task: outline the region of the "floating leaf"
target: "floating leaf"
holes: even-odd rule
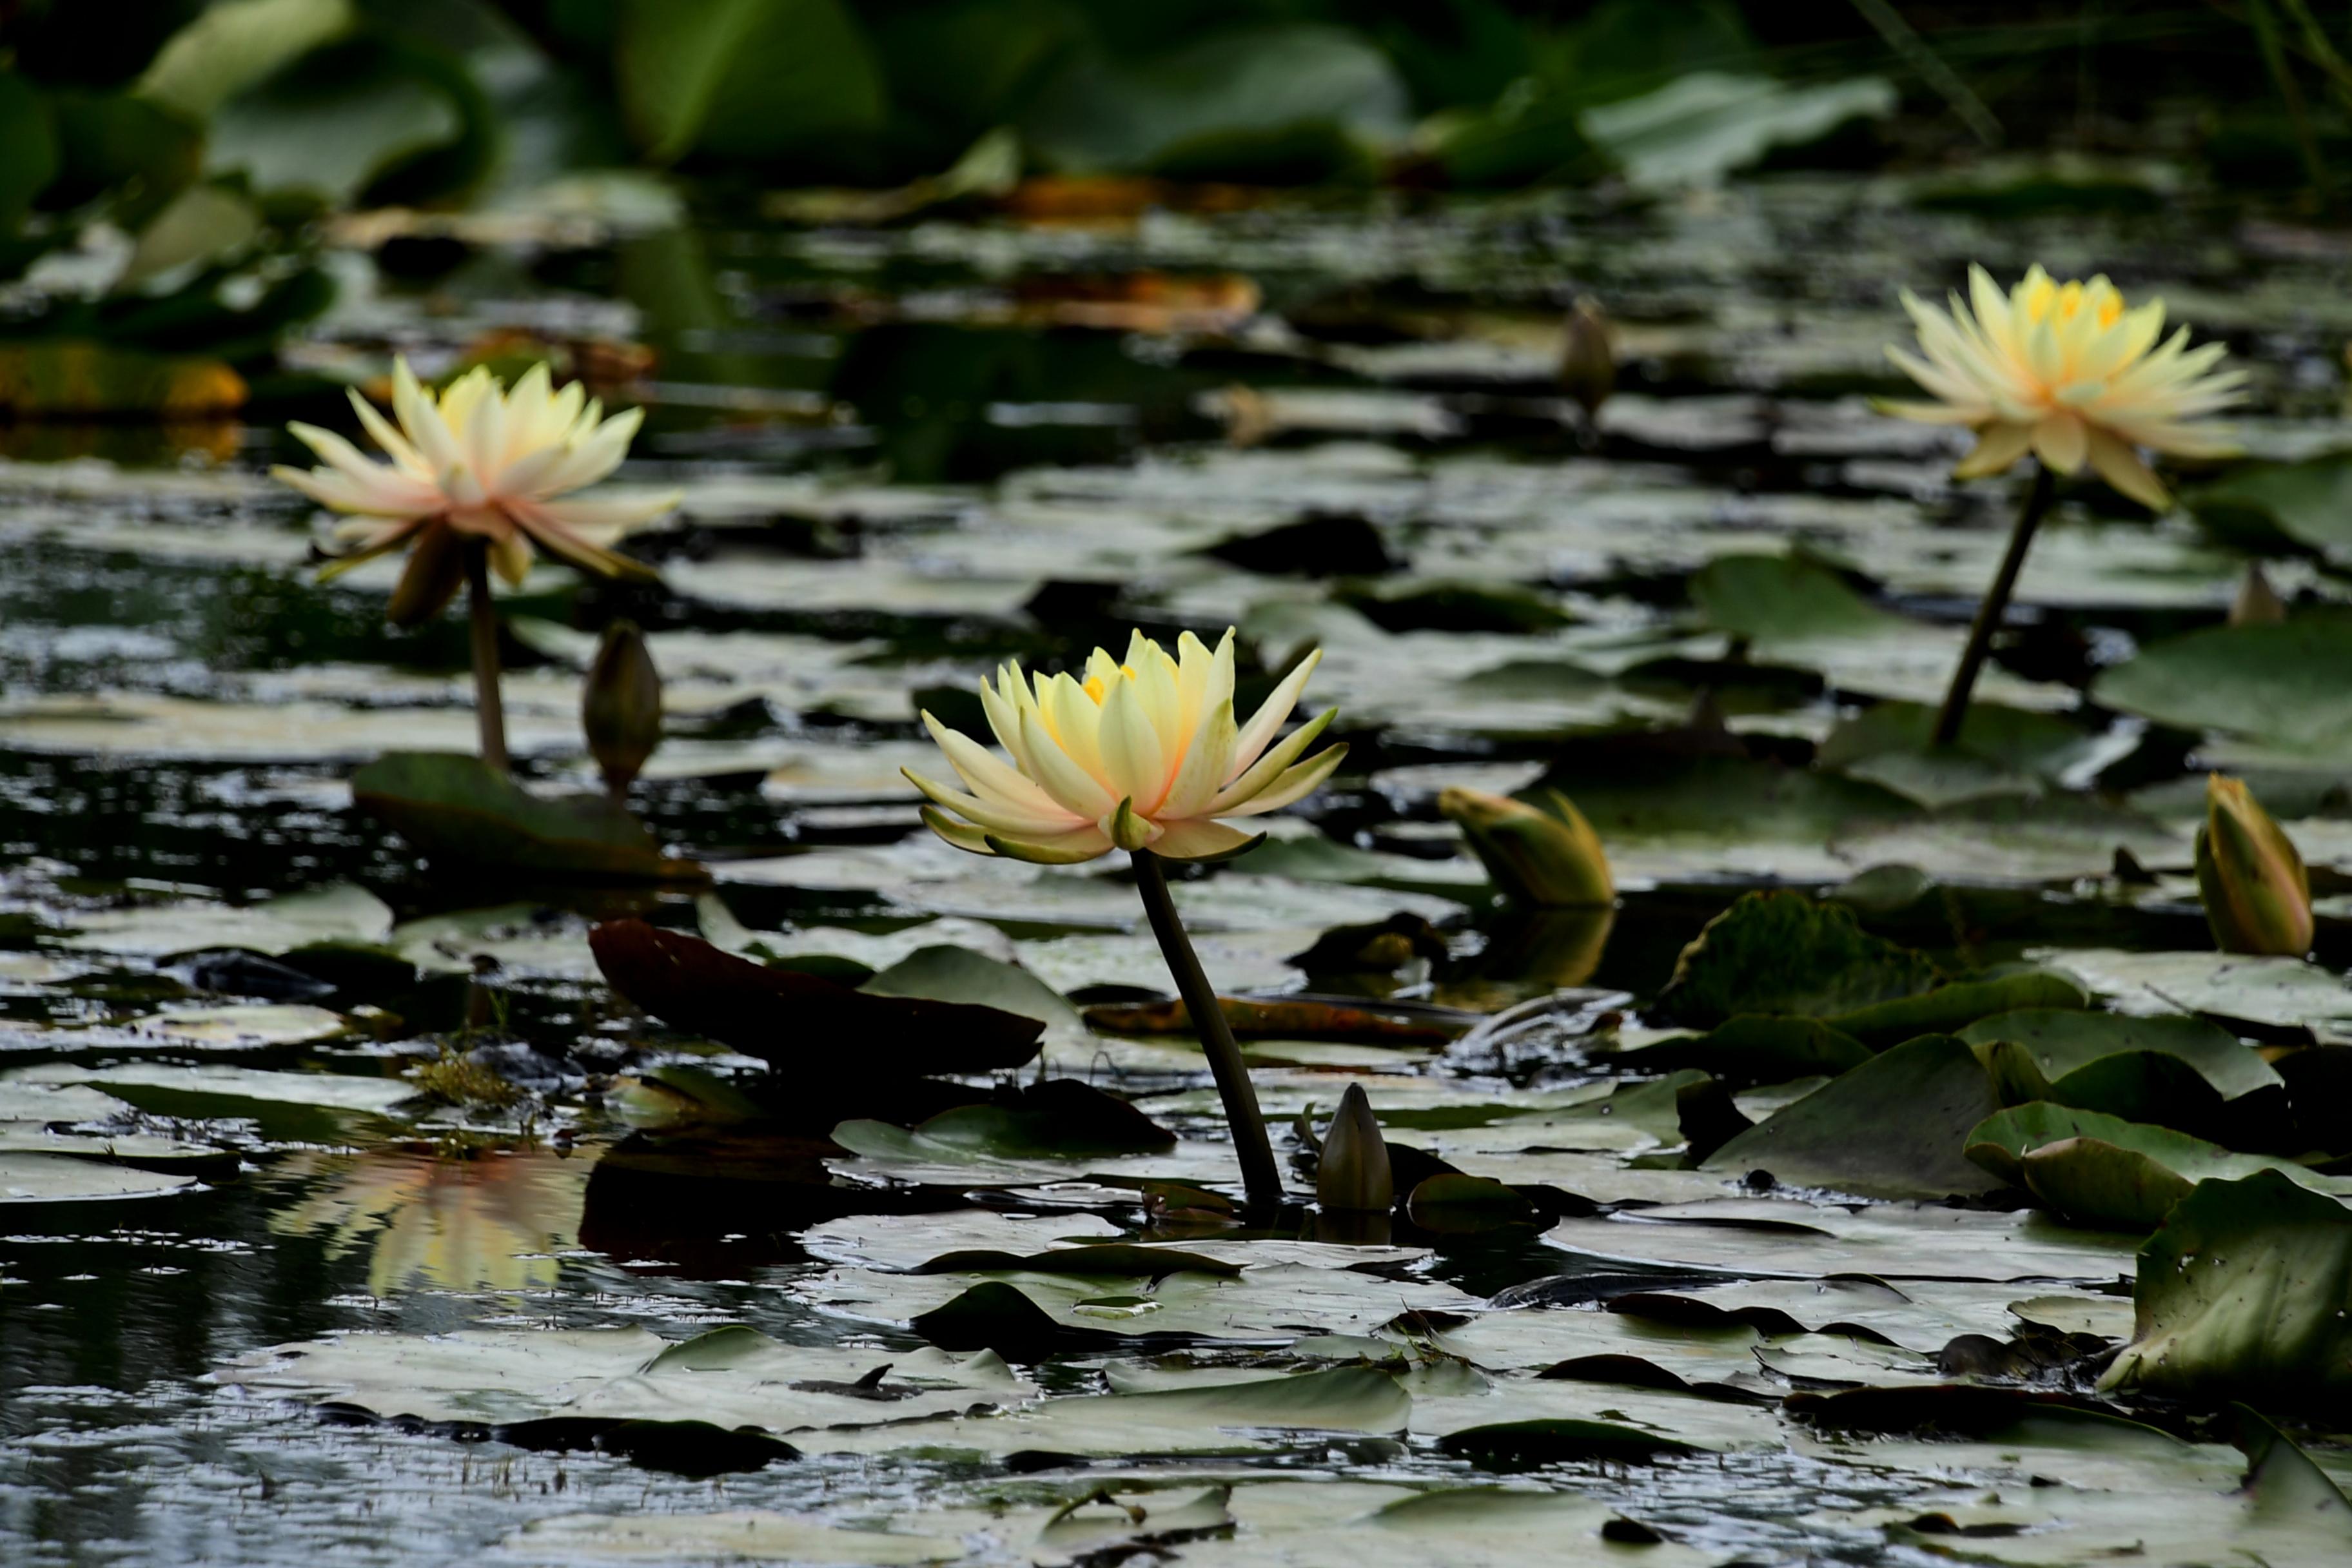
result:
[[[1741,1013],[1827,1016],[1927,991],[1944,977],[1928,957],[1862,931],[1852,910],[1839,904],[1819,903],[1793,891],[1746,893],[1685,947],[1657,1004],[1662,1014],[1676,1021],[1706,1027]]]
[[[2185,1016],[2124,1016],[2079,1010],[2030,1006],[1981,1018],[1960,1030],[1960,1037],[1977,1047],[2007,1041],[2022,1047],[2043,1079],[2055,1084],[2116,1053],[2159,1053],[2185,1062],[2223,1099],[2231,1099],[2281,1084],[2280,1076],[2258,1055],[2228,1032],[2202,1019]],[[2085,1103],[2062,1098],[2060,1104]]]
[[[857,988],[864,994],[933,1000],[992,1007],[1000,1012],[1035,1019],[1048,1027],[1077,1027],[1080,1013],[1060,994],[1022,968],[950,943],[922,946],[898,963],[865,980]]]
[[[2276,624],[2210,627],[2147,645],[2132,659],[2104,671],[2093,687],[2093,699],[2104,704],[2190,731],[2215,731],[2315,758],[2342,761],[2352,753],[2352,693],[2331,675],[2352,659],[2352,612],[2326,608],[2304,610]]]
[[[1611,1064],[1628,1070],[1694,1068],[1737,1084],[1777,1083],[1816,1075],[1835,1075],[1870,1059],[1874,1052],[1856,1038],[1818,1020],[1744,1014],[1731,1016],[1705,1036],[1668,1039],[1619,1053]]]
[[[0,1209],[8,1205],[147,1198],[200,1192],[205,1190],[193,1176],[153,1172],[93,1159],[0,1150]]]
[[[1999,1107],[1983,1069],[1967,1046],[1949,1036],[1929,1036],[1889,1049],[1731,1139],[1704,1163],[1706,1169],[1737,1172],[1765,1169],[1779,1181],[1883,1197],[1929,1198],[1986,1191],[1995,1184],[1963,1154],[1965,1138]]]
[[[2054,1016],[2067,1016],[2063,1010],[2085,1007],[2089,1000],[2082,985],[2070,977],[2045,970],[2031,970],[1988,979],[1957,982],[1909,997],[1898,998],[1833,1016],[1830,1026],[1870,1045],[1882,1047],[1925,1034],[1958,1032],[1994,1014],[2014,1016],[2021,1008],[2052,1009]]]
[[[1036,1019],[976,1005],[870,994],[806,973],[754,964],[693,937],[628,920],[600,924],[589,937],[599,967],[614,989],[665,1022],[764,1058],[803,1085],[835,1098],[866,1086],[938,1073],[982,1072],[1017,1067],[1035,1058],[1045,1025]]]
[[[2278,1172],[2264,1171],[2235,1181],[2204,1181],[2181,1201],[2139,1254],[2135,1337],[2101,1377],[2102,1389],[2136,1389],[2191,1399],[2257,1398],[2288,1406],[2325,1405],[2352,1391],[2352,1211],[2334,1198],[2309,1191]]]
[[[1966,1136],[1968,1157],[2013,1184],[2024,1184],[2023,1157],[2033,1151],[2068,1140],[2092,1140],[2146,1157],[2193,1183],[2209,1179],[2242,1177],[2263,1170],[2280,1171],[2307,1186],[2327,1190],[2336,1181],[2275,1157],[2237,1153],[2211,1142],[2160,1126],[2133,1122],[2099,1111],[2038,1101],[2007,1108],[1990,1117]]]
[[[390,752],[355,772],[351,782],[355,804],[382,818],[446,870],[505,868],[556,876],[625,881],[691,882],[705,879],[702,868],[691,861],[667,857],[640,822],[605,795],[551,798],[535,795],[477,758],[453,752]]]

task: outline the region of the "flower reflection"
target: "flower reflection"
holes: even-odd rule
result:
[[[340,1259],[363,1245],[369,1249],[368,1289],[379,1297],[411,1289],[512,1292],[549,1289],[558,1281],[557,1253],[576,1247],[591,1161],[535,1150],[445,1152],[409,1145],[348,1155],[302,1154],[280,1169],[289,1179],[310,1189],[299,1203],[272,1215],[269,1226],[279,1235],[327,1234],[329,1256]]]

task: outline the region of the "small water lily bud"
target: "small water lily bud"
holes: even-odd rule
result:
[[[1581,298],[1568,313],[1559,372],[1560,384],[1566,395],[1582,407],[1590,421],[1615,388],[1616,363],[1612,331],[1607,317],[1592,300]]]
[[[2229,614],[2228,624],[2231,626],[2276,624],[2287,619],[2286,606],[2266,577],[2258,563],[2249,563]]]
[[[1614,897],[1613,880],[1603,847],[1591,826],[1569,799],[1554,789],[1542,792],[1542,808],[1518,800],[1459,787],[1450,787],[1440,793],[1439,811],[1459,826],[1497,888],[1511,902],[1537,906],[1591,906],[1611,904]]]
[[[1350,1085],[1342,1096],[1325,1133],[1318,1172],[1317,1193],[1319,1206],[1328,1211],[1388,1211],[1394,1203],[1394,1187],[1389,1152],[1361,1085]]]
[[[606,628],[589,669],[583,701],[583,722],[590,750],[612,792],[620,793],[636,777],[661,740],[663,727],[662,686],[643,633],[634,623],[620,619]]]
[[[2302,957],[2314,941],[2314,921],[2306,868],[2294,847],[2242,782],[2215,773],[2209,775],[2207,823],[2198,832],[2195,847],[2195,869],[2210,927],[2219,948],[2224,952]]]

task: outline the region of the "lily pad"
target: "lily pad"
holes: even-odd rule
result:
[[[1128,1104],[1075,1079],[1062,1078],[1005,1091],[986,1103],[959,1107],[931,1117],[908,1133],[877,1121],[846,1121],[835,1131],[835,1141],[856,1153],[880,1156],[929,1152],[951,1158],[990,1155],[1011,1159],[1087,1159],[1169,1150],[1176,1138]]]
[[[0,1206],[146,1198],[205,1191],[194,1177],[152,1172],[93,1159],[0,1150]]]
[[[1968,1157],[2013,1184],[2025,1184],[2024,1158],[2035,1151],[2069,1140],[2095,1141],[2152,1161],[2192,1184],[2204,1180],[2242,1177],[2262,1171],[2277,1171],[2315,1190],[2352,1190],[2352,1183],[2328,1177],[2276,1157],[2238,1153],[2214,1143],[2165,1127],[2133,1122],[2099,1111],[2040,1101],[2008,1107],[1990,1117],[1966,1136]]]
[[[1657,999],[1661,1015],[1677,1022],[1708,1027],[1739,1014],[1826,1017],[1927,991],[1944,977],[1927,956],[1862,931],[1851,909],[1784,891],[1746,893],[1683,950],[1672,979]]]
[[[2008,1041],[2022,1047],[2045,1082],[2055,1084],[2117,1053],[2149,1052],[2173,1057],[2189,1065],[2222,1098],[2231,1099],[2282,1084],[2280,1077],[2261,1057],[2229,1033],[2202,1019],[2185,1016],[2124,1016],[2080,1010],[2032,1006],[1980,1018],[1960,1031],[1960,1037],[1976,1047]],[[2059,1103],[2077,1104],[2084,1102],[2060,1097]]]
[[[1624,1051],[1611,1058],[1612,1065],[1631,1070],[1694,1068],[1736,1084],[1778,1083],[1815,1075],[1835,1075],[1871,1059],[1872,1049],[1854,1037],[1816,1019],[1741,1014],[1732,1016],[1704,1036],[1671,1038]]]
[[[2067,976],[2045,970],[2031,970],[1988,979],[1957,982],[1916,995],[1880,1003],[1831,1018],[1831,1026],[1869,1045],[1883,1046],[1930,1033],[1951,1033],[1972,1027],[1990,1015],[2016,1016],[2016,1009],[2047,1009],[2056,1017],[2087,1005],[2088,996],[2080,984]]]
[[[2202,1182],[2180,1203],[2139,1254],[2135,1337],[2101,1378],[2102,1389],[2129,1388],[2193,1399],[2257,1398],[2288,1407],[2337,1405],[2352,1388],[2352,1210],[2274,1172],[2261,1172],[2239,1180]]]
[[[1928,1036],[1889,1049],[1730,1140],[1705,1162],[1704,1169],[1739,1172],[1763,1168],[1780,1181],[1882,1197],[1927,1198],[1983,1192],[1997,1184],[1963,1153],[1966,1134],[1999,1109],[1990,1081],[1969,1047],[1950,1036]]]
[[[864,982],[856,989],[868,995],[925,999],[990,1007],[1005,1014],[1036,1019],[1049,1028],[1076,1029],[1080,1024],[1078,1010],[1053,988],[1018,966],[950,943],[924,946]]]
[[[499,868],[539,874],[619,881],[692,882],[707,875],[694,862],[667,857],[637,819],[606,795],[545,797],[532,794],[476,757],[443,752],[390,752],[357,771],[351,781],[355,804],[383,819],[447,871]]]
[[[971,1004],[872,994],[800,971],[769,968],[735,956],[697,938],[626,919],[597,926],[589,938],[599,966],[614,989],[667,1023],[752,1053],[835,1097],[864,1085],[937,1073],[980,1072],[1019,1067],[1035,1057],[1045,1025],[1041,1019]]]
[[[2315,608],[2275,624],[2210,627],[2148,645],[2131,659],[2103,673],[2092,689],[2100,703],[2168,724],[2241,737],[2305,757],[2342,762],[2352,754],[2352,692],[2332,676],[2352,659],[2352,612]]]

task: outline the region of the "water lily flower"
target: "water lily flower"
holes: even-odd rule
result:
[[[1298,661],[1245,724],[1236,721],[1234,632],[1230,627],[1213,652],[1189,632],[1179,638],[1174,657],[1137,630],[1122,660],[1097,647],[1078,675],[1027,676],[1011,661],[980,687],[984,711],[1004,758],[925,713],[923,719],[969,794],[908,771],[906,775],[929,800],[922,818],[945,841],[971,852],[1044,863],[1076,863],[1126,849],[1146,913],[1214,1076],[1251,1205],[1271,1213],[1284,1191],[1260,1108],[1221,999],[1189,942],[1161,862],[1230,858],[1263,840],[1219,819],[1263,815],[1298,801],[1322,784],[1346,756],[1345,744],[1301,758],[1337,713],[1328,710],[1276,741],[1320,657],[1319,649]]]
[[[277,465],[272,475],[332,510],[352,515],[336,530],[346,548],[320,574],[328,579],[405,545],[410,556],[386,610],[394,625],[415,625],[441,612],[461,585],[468,587],[472,657],[483,760],[498,772],[509,766],[498,668],[498,626],[488,583],[490,571],[519,586],[540,547],[580,569],[608,576],[658,577],[652,570],[609,549],[614,538],[676,505],[676,495],[637,500],[565,499],[617,468],[643,416],[634,409],[608,418],[575,382],[556,392],[545,363],[535,364],[509,388],[479,366],[436,395],[421,386],[403,358],[394,369],[394,425],[353,391],[349,396],[362,427],[392,460],[375,462],[334,432],[298,422],[288,427],[325,463],[308,471]]]
[[[670,509],[677,497],[588,500],[571,494],[606,478],[618,467],[642,419],[641,409],[608,416],[576,382],[556,391],[544,363],[533,366],[507,389],[484,367],[462,375],[437,396],[419,384],[404,359],[394,363],[394,424],[353,391],[350,401],[364,430],[391,460],[375,462],[333,431],[298,422],[288,426],[324,464],[308,470],[279,465],[272,475],[331,509],[352,516],[336,530],[346,549],[322,574],[329,577],[406,545],[410,562],[392,599],[394,623],[415,624],[440,611],[466,580],[466,543],[480,544],[491,567],[510,584],[521,584],[539,548],[582,570],[607,576],[654,577],[653,570],[608,548],[618,534]]]
[[[1300,759],[1337,713],[1328,710],[1276,741],[1320,657],[1319,649],[1300,661],[1245,724],[1235,721],[1234,632],[1229,629],[1213,653],[1190,632],[1179,638],[1175,656],[1136,631],[1122,660],[1097,647],[1079,675],[1027,676],[1011,661],[980,687],[985,712],[1003,758],[924,712],[923,720],[966,789],[959,790],[908,770],[906,776],[930,800],[923,818],[942,839],[966,850],[1045,863],[1076,863],[1120,849],[1185,860],[1219,859],[1241,853],[1263,840],[1219,820],[1272,813],[1306,796],[1329,777],[1348,752],[1344,743]]]
[[[2235,450],[2223,432],[2204,418],[2240,401],[2245,373],[2217,368],[2227,352],[2219,342],[2190,349],[2185,326],[2158,346],[2166,318],[2161,300],[2132,308],[2105,276],[2060,284],[2037,264],[2005,295],[1982,266],[1971,267],[1969,301],[1954,291],[1945,310],[1904,291],[1903,303],[1916,326],[1920,354],[1890,345],[1888,357],[1936,398],[1934,402],[1883,402],[1879,407],[1900,417],[1969,427],[1979,443],[1954,470],[1962,479],[2001,473],[2030,451],[2057,473],[2072,476],[2087,465],[2118,491],[2160,511],[2170,499],[2137,448],[2192,458],[2228,456]]]

